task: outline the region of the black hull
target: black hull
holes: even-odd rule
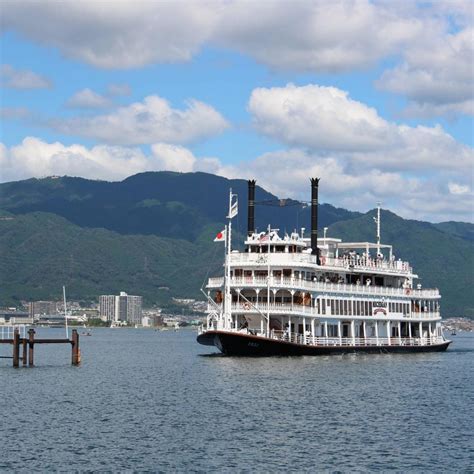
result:
[[[201,344],[211,346],[216,346],[222,353],[231,356],[309,356],[338,354],[363,353],[372,353],[376,354],[385,353],[404,353],[437,352],[445,351],[448,347],[451,341],[447,341],[437,344],[422,346],[389,345],[377,346],[321,346],[297,344],[278,340],[245,334],[222,331],[208,331],[197,336],[197,341]]]

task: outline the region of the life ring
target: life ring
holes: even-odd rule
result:
[[[410,288],[406,288],[405,291],[406,294],[409,295],[411,294],[411,289]]]
[[[320,263],[321,265],[325,265],[326,263],[326,257],[322,256],[320,258]]]
[[[243,308],[246,310],[250,310],[250,304],[248,303],[244,303]]]

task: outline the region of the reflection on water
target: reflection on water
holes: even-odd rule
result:
[[[1,469],[48,470],[86,470],[239,471],[243,470],[272,471],[358,470],[465,471],[472,469],[474,453],[472,449],[472,411],[473,396],[472,371],[474,336],[457,335],[453,347],[445,353],[402,355],[351,355],[319,357],[231,358],[217,354],[215,348],[197,345],[192,331],[167,332],[127,329],[95,329],[92,337],[81,337],[82,365],[78,368],[70,367],[70,347],[39,346],[35,353],[36,368],[13,370],[9,361],[0,359],[1,392],[3,396]],[[6,355],[6,348],[0,347],[0,355]],[[50,334],[55,330],[38,330]]]

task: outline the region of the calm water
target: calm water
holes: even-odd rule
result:
[[[474,470],[473,419],[474,394],[473,381],[474,335],[457,335],[453,348],[441,354],[310,357],[249,359],[208,356],[215,350],[196,344],[193,331],[157,332],[149,330],[95,329],[92,337],[81,337],[83,364],[78,368],[70,367],[70,347],[37,347],[35,353],[37,367],[33,369],[12,369],[9,360],[0,360],[0,389],[2,404],[0,432],[0,470],[122,470],[227,472],[246,471],[361,471],[374,470],[468,472]],[[44,334],[63,336],[64,330],[39,330],[37,335]],[[0,346],[0,355],[7,355],[7,348]]]

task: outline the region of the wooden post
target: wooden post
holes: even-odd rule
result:
[[[77,331],[77,329],[73,329],[72,332],[72,338],[71,342],[72,346],[72,365],[77,366],[80,364],[80,358],[79,339],[79,335]]]
[[[29,362],[29,366],[32,367],[34,366],[34,338],[35,330],[33,329],[29,329],[28,333],[29,337],[29,354],[28,358]]]
[[[14,332],[13,343],[13,367],[19,367],[19,361],[20,343],[20,339],[19,330],[15,328]]]
[[[27,340],[28,339],[24,338],[22,340],[22,365],[25,366],[27,365]]]

